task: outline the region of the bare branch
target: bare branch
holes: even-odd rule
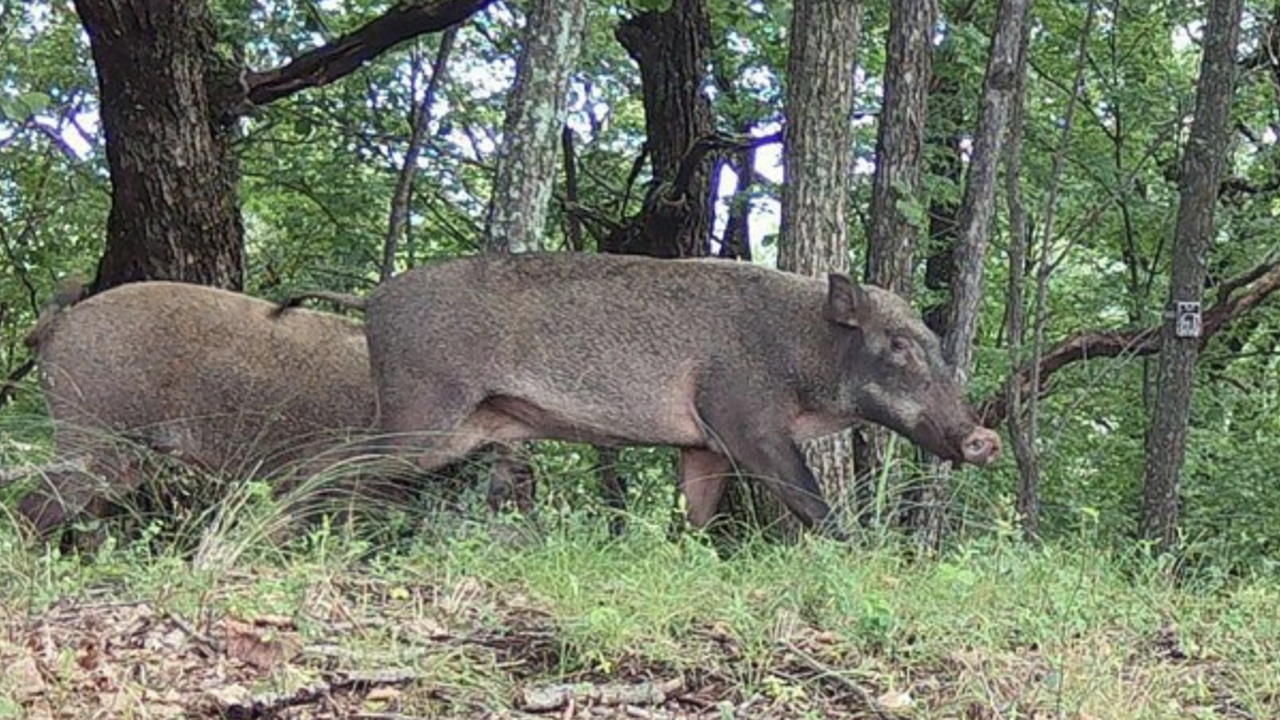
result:
[[[332,42],[302,55],[281,67],[263,72],[250,72],[243,78],[245,102],[239,106],[223,110],[232,116],[242,114],[254,106],[263,106],[305,89],[327,85],[355,71],[364,64],[396,45],[422,34],[445,30],[462,22],[491,4],[494,0],[442,0],[438,2],[425,2],[419,0],[400,4],[356,30]]]
[[[1155,354],[1159,349],[1162,324],[1138,330],[1125,331],[1113,330],[1092,330],[1081,332],[1044,354],[1039,365],[1039,395],[1045,394],[1050,376],[1067,365],[1084,360],[1125,355],[1140,356]],[[1201,349],[1217,333],[1265,301],[1280,288],[1280,262],[1268,261],[1265,265],[1268,269],[1262,273],[1239,295],[1218,301],[1204,313],[1200,345]],[[1002,391],[983,403],[980,414],[986,427],[995,427],[1005,419],[1008,410],[1005,398],[1007,391]],[[1018,382],[1023,396],[1027,396],[1032,390],[1033,365],[1027,363],[1006,384]],[[1257,273],[1257,268],[1241,277]]]

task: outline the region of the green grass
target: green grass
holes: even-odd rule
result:
[[[790,545],[748,535],[728,549],[703,535],[670,533],[666,466],[654,452],[623,455],[626,475],[637,479],[626,535],[612,539],[583,460],[572,451],[539,455],[542,496],[537,521],[486,517],[479,488],[436,502],[432,511],[356,525],[291,526],[287,502],[272,499],[267,482],[209,485],[198,478],[165,476],[150,484],[175,493],[158,501],[159,517],[128,517],[92,527],[101,544],[75,553],[23,538],[5,508],[15,499],[12,487],[0,490],[0,632],[0,720],[55,706],[67,716],[165,717],[167,706],[206,716],[209,686],[253,694],[292,693],[348,671],[411,669],[418,680],[381,700],[348,693],[366,712],[418,717],[474,717],[484,711],[517,708],[521,691],[561,682],[619,683],[684,678],[680,708],[731,717],[846,717],[945,718],[1059,718],[1135,720],[1280,718],[1280,578],[1211,566],[1187,568],[1084,532],[1072,540],[1027,545],[1012,521],[988,517],[988,530],[961,536],[941,553],[922,552],[910,539],[880,528],[845,546],[809,535]],[[237,623],[258,624],[270,659],[252,667],[229,646]],[[44,460],[44,445],[0,441],[0,460],[9,466]],[[303,496],[353,470],[345,468],[298,489]]]
[[[345,529],[317,528],[289,546],[272,545],[260,532],[201,539],[202,549],[224,543],[236,552],[181,553],[150,538],[105,545],[89,556],[64,556],[44,546],[28,544],[0,520],[0,618],[15,626],[38,622],[55,602],[142,601],[185,618],[285,616],[295,620],[302,643],[338,646],[348,666],[417,668],[426,679],[402,699],[419,708],[507,706],[518,687],[560,680],[686,675],[733,704],[750,699],[785,716],[827,715],[842,689],[856,684],[871,698],[911,697],[909,716],[919,718],[1002,717],[1123,718],[1277,717],[1280,710],[1280,583],[1267,578],[1189,578],[1175,584],[1159,561],[1063,545],[1030,546],[998,534],[925,558],[890,537],[845,547],[813,537],[791,546],[752,540],[726,554],[692,534],[670,539],[665,525],[633,517],[626,536],[610,540],[599,517],[548,514],[539,527],[439,518],[413,541],[382,547]],[[295,662],[260,678],[264,688],[303,683],[315,673]]]

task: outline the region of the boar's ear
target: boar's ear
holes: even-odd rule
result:
[[[867,293],[845,274],[833,273],[829,275],[829,287],[827,301],[824,310],[824,318],[831,322],[851,327],[857,327],[861,325],[860,319],[866,311]]]

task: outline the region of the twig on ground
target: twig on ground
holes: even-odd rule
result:
[[[560,684],[522,690],[518,706],[525,711],[546,712],[562,709],[572,704],[588,701],[595,705],[608,706],[632,706],[659,705],[684,688],[684,679],[678,677],[661,683],[645,682],[635,684]]]
[[[169,611],[165,611],[165,618],[172,623],[193,640],[218,654],[223,654],[225,650],[225,645],[217,640],[201,632],[181,617]]]
[[[785,647],[790,652],[803,664],[818,673],[818,677],[828,677],[834,680],[843,687],[853,692],[862,702],[868,711],[881,720],[897,720],[898,714],[885,711],[866,689],[836,669],[813,657],[793,643],[787,643]]]

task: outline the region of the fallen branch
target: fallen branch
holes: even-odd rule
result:
[[[1160,348],[1162,324],[1138,330],[1124,331],[1092,330],[1077,334],[1046,353],[1040,363],[1040,382],[1035,391],[1042,397],[1046,392],[1049,378],[1065,366],[1083,360],[1124,355],[1134,357],[1156,354]],[[1202,316],[1201,348],[1218,332],[1265,301],[1280,288],[1280,261],[1269,260],[1258,267],[1223,283],[1220,298]],[[1018,382],[1022,397],[1028,397],[1032,391],[1032,366],[1025,365],[1004,384],[1001,390],[983,404],[980,412],[984,426],[996,427],[1007,417],[1007,389],[1010,383]],[[1247,289],[1233,297],[1222,297],[1243,286]]]
[[[574,684],[560,684],[535,688],[522,689],[519,705],[521,709],[532,712],[545,712],[559,710],[571,704],[589,703],[601,706],[624,706],[661,705],[670,697],[684,688],[683,678],[675,678],[661,683],[644,682],[636,684],[612,684],[598,685],[590,683]]]
[[[409,670],[384,670],[364,672],[354,671],[337,678],[314,683],[300,688],[291,693],[268,693],[251,696],[246,688],[237,685],[215,689],[208,692],[208,697],[215,710],[225,718],[241,719],[273,717],[288,708],[318,703],[337,692],[367,690],[376,685],[399,685],[423,679],[422,674]]]
[[[30,465],[6,470],[0,470],[0,487],[23,478],[35,475],[47,476],[58,473],[73,472],[88,472],[88,458],[79,457],[71,460],[60,461],[41,466]]]

